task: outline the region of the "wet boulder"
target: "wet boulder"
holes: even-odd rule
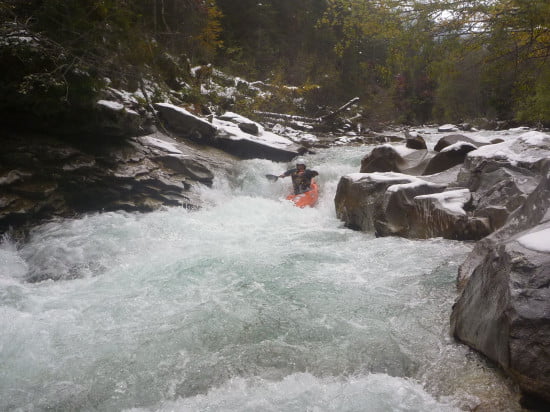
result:
[[[522,205],[526,199],[535,189],[539,183],[543,174],[541,167],[542,162],[550,157],[550,135],[538,132],[528,132],[517,137],[498,144],[483,146],[471,152],[466,156],[463,166],[458,175],[456,186],[468,188],[473,194],[473,209],[476,216],[488,218],[493,231],[502,227],[512,212]]]
[[[418,150],[426,150],[427,146],[425,141],[423,137],[416,132],[411,133],[411,132],[406,131],[405,133],[406,139],[406,143],[405,143],[407,148]]]
[[[548,286],[550,280],[550,215],[546,222],[508,238],[494,242],[477,265],[461,295],[454,306],[451,318],[451,329],[456,338],[479,351],[495,362],[518,382],[523,392],[540,397],[550,403],[550,347],[550,290]]]
[[[182,206],[188,208],[198,208],[201,203],[197,193],[191,188],[200,184],[211,185],[214,176],[210,168],[214,160],[209,161],[189,146],[160,134],[137,137],[104,144],[84,143],[78,146],[50,137],[18,134],[9,136],[3,143],[6,150],[0,153],[0,232],[32,225],[57,217],[67,217],[89,212],[115,210],[138,211],[150,211],[162,206]],[[218,158],[211,152],[208,157],[212,159]],[[220,160],[228,155],[220,153]]]
[[[476,150],[476,146],[470,143],[464,142],[459,142],[446,147],[429,160],[422,174],[427,175],[438,173],[449,169],[464,162],[467,154],[472,151]]]
[[[192,114],[184,109],[167,103],[160,103],[155,105],[161,117],[166,123],[167,128],[180,136],[191,139],[199,143],[215,147],[242,159],[262,158],[276,161],[287,162],[307,150],[303,147],[297,145],[290,140],[274,133],[265,131],[263,127],[252,121],[234,113],[227,113],[219,117],[212,117],[212,123]]]
[[[450,134],[452,135],[447,135],[440,138],[434,147],[434,151],[440,152],[440,151],[449,146],[453,145],[457,143],[462,142],[468,143],[477,148],[488,143],[478,141],[461,134]]]
[[[385,172],[395,172],[399,173],[406,163],[401,154],[392,146],[388,144],[377,146],[367,155],[362,159],[361,164],[360,173]]]
[[[459,127],[453,124],[446,124],[438,127],[438,132],[446,133],[447,132],[456,132],[460,130]]]
[[[466,189],[446,190],[448,185],[442,181],[430,181],[398,173],[386,172],[388,173],[360,173],[343,176],[338,184],[335,200],[337,217],[344,221],[347,227],[368,232],[373,232],[378,236],[399,236],[411,238],[422,238],[441,237],[460,240],[479,240],[491,232],[486,218],[474,217],[466,210],[471,200],[471,192]]]
[[[258,158],[281,162],[287,162],[308,150],[302,146],[296,144],[287,138],[266,130],[258,124],[246,119],[241,116],[236,117],[234,116],[229,120],[224,120],[221,118],[214,118],[213,122],[218,131],[212,145],[225,151],[242,159],[251,159]]]
[[[218,119],[231,122],[237,124],[240,129],[244,132],[256,136],[264,132],[264,128],[259,124],[249,119],[235,113],[231,112],[226,112],[222,115],[218,116]]]
[[[456,338],[479,351],[494,361],[517,382],[524,393],[550,402],[550,352],[549,348],[550,334],[550,240],[550,160],[545,159],[537,162],[539,181],[522,203],[510,215],[502,227],[477,243],[460,268],[457,281],[460,295],[453,307],[451,318],[451,331]]]
[[[182,108],[168,103],[156,103],[155,107],[158,111],[160,117],[165,123],[168,129],[184,137],[191,137],[197,140],[203,140],[206,142],[214,138],[217,132],[217,128],[206,120],[201,118]]]
[[[415,150],[392,145],[390,144],[378,145],[368,154],[362,159],[360,173],[385,172],[393,172],[414,175],[421,175],[424,171],[433,154],[426,150]]]
[[[465,240],[479,240],[491,233],[491,229],[487,218],[473,216],[466,211],[471,202],[472,194],[468,189],[456,189],[433,194],[417,196],[415,198],[415,211],[414,218],[410,219],[411,223],[411,228],[409,231],[409,237],[422,238],[442,237],[446,239]]]
[[[136,110],[126,107],[123,103],[112,100],[98,100],[95,106],[93,115],[95,118],[94,132],[103,136],[124,137],[137,136],[152,133],[153,129],[152,122],[146,115],[138,113]]]
[[[414,209],[414,196],[444,191],[445,186],[428,182],[402,174],[389,172],[387,173],[359,173],[343,176],[339,182],[335,198],[335,204],[337,217],[344,221],[348,227],[364,231],[373,231],[379,236],[396,235],[407,236],[410,226],[408,212]]]

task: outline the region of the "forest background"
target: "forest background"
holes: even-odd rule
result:
[[[34,122],[55,121],[71,116],[97,101],[98,93],[108,85],[131,92],[143,88],[145,81],[177,92],[179,100],[189,104],[213,103],[248,115],[260,110],[315,116],[356,96],[360,97],[362,114],[371,121],[416,124],[431,122],[463,122],[478,118],[506,120],[537,126],[550,126],[550,2],[546,0],[150,0],[2,0],[0,4],[0,92],[3,96],[0,108],[5,117],[18,121],[32,114]],[[205,94],[201,87],[201,78],[191,68],[202,65],[207,76],[211,68],[252,81],[262,81],[279,87],[269,97],[256,96],[238,101],[225,101],[223,95]],[[149,97],[161,101],[160,91]]]

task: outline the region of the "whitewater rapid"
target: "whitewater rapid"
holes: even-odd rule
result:
[[[270,182],[263,176],[267,173],[280,174],[287,166],[263,160],[241,161],[230,176],[217,176],[214,187],[201,189],[206,205],[201,211],[190,211],[176,207],[145,214],[117,212],[95,214],[76,219],[51,222],[35,229],[27,243],[18,244],[6,236],[0,246],[0,410],[171,411],[444,411],[467,410],[486,400],[502,406],[502,410],[514,410],[514,396],[501,376],[467,348],[456,343],[448,334],[449,313],[456,295],[455,282],[457,268],[473,245],[440,239],[420,240],[381,238],[347,229],[335,217],[333,200],[339,176],[357,171],[366,148],[344,147],[324,150],[306,157],[310,167],[320,171],[321,198],[317,208],[299,209],[283,200],[291,185],[288,179]]]

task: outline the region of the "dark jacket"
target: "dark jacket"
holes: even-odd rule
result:
[[[318,172],[314,170],[307,169],[301,174],[298,173],[298,169],[294,168],[286,171],[282,174],[285,176],[291,176],[294,189],[294,194],[298,194],[303,193],[311,189],[310,184],[311,186],[311,180],[316,176],[318,176]]]

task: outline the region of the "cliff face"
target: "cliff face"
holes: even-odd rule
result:
[[[71,217],[82,213],[115,210],[138,211],[151,211],[163,205],[175,205],[194,209],[200,206],[200,200],[192,188],[199,184],[211,184],[214,177],[212,170],[223,168],[229,157],[219,153],[210,153],[208,157],[189,144],[158,133],[115,142],[93,142],[69,143],[55,137],[12,133],[2,143],[4,148],[0,154],[0,183],[2,207],[0,213],[0,231],[23,228],[57,217]]]

